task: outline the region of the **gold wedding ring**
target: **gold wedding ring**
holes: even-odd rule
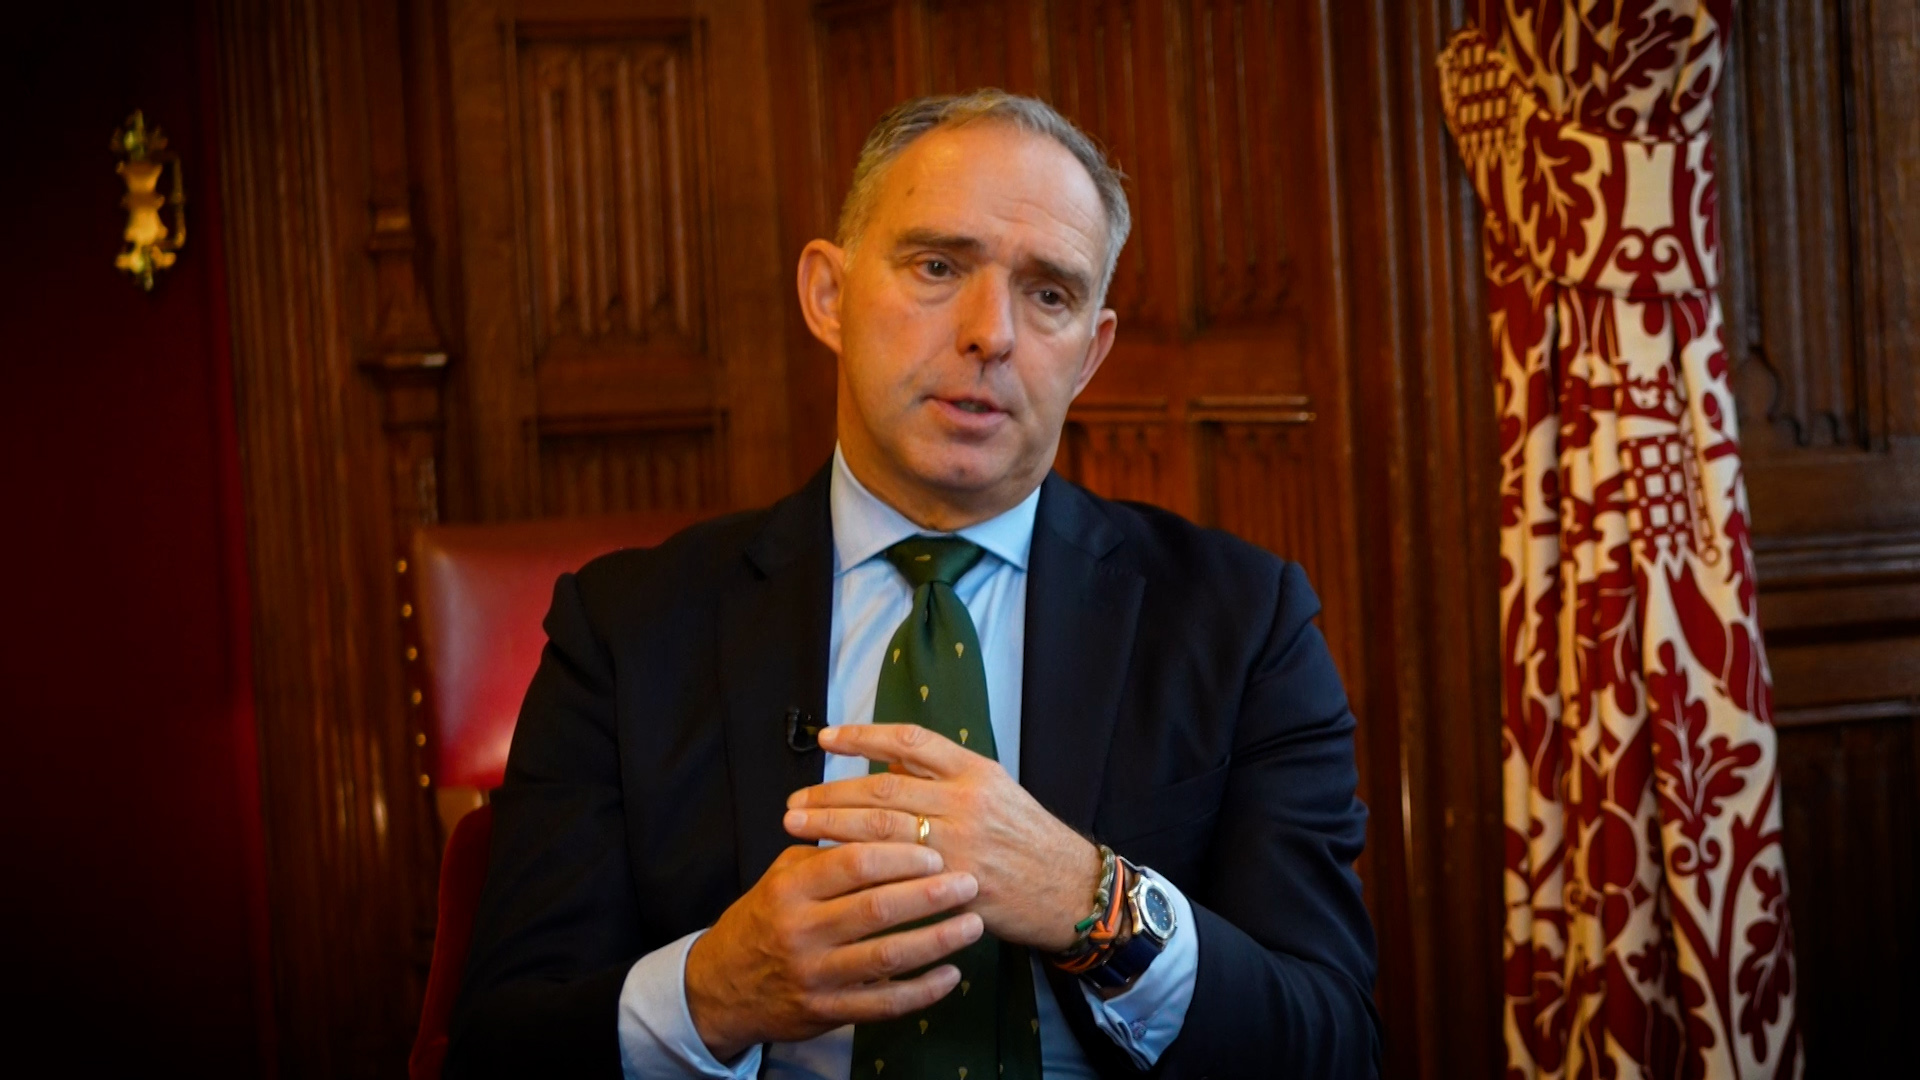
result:
[[[921,845],[927,844],[931,829],[930,821],[925,815],[917,815],[917,843]]]

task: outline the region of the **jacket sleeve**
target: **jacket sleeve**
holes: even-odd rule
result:
[[[1189,890],[1201,950],[1194,994],[1181,1034],[1158,1062],[1161,1076],[1345,1078],[1377,1075],[1380,1049],[1379,1024],[1370,993],[1375,971],[1375,941],[1353,864],[1365,844],[1366,807],[1356,798],[1355,721],[1325,641],[1312,621],[1320,606],[1300,567],[1289,562],[1282,573],[1275,617],[1244,691],[1223,802],[1197,889]]]
[[[489,864],[461,995],[454,1014],[446,1077],[555,1075],[622,1075],[616,1021],[620,991],[631,966],[645,951],[627,848],[616,743],[612,657],[593,628],[574,576],[561,576],[544,626],[549,639],[515,728],[503,785],[493,796],[495,823]]]

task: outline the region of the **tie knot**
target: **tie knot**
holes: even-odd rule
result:
[[[977,544],[955,537],[915,537],[900,542],[887,549],[885,556],[907,579],[915,589],[934,581],[952,585],[981,559],[983,551]]]

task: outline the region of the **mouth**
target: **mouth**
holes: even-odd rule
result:
[[[995,426],[1007,416],[1006,411],[989,399],[977,397],[936,397],[931,400],[936,408],[947,418],[948,422],[964,430],[984,430]]]

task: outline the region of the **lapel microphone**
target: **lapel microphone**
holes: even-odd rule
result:
[[[806,753],[819,749],[818,736],[821,726],[815,722],[813,717],[795,704],[787,709],[785,715],[786,741],[790,750],[796,753]]]

